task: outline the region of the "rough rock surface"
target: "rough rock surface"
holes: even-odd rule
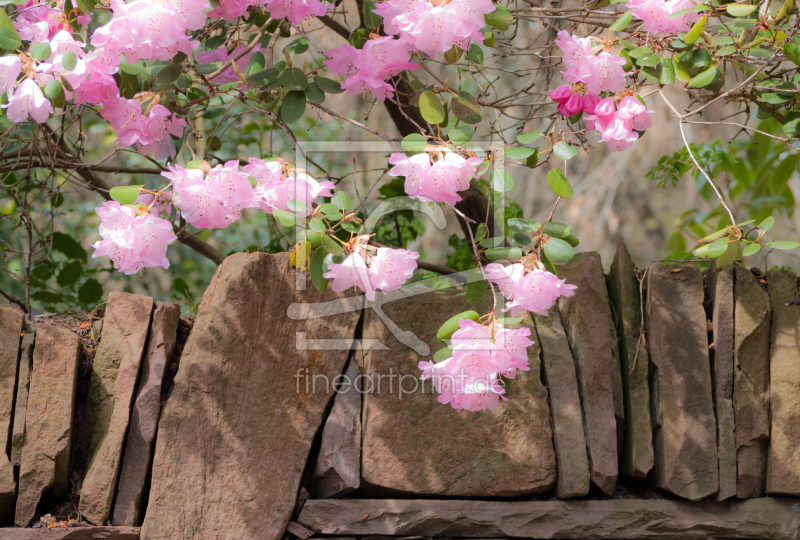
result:
[[[771,430],[768,455],[767,493],[800,496],[800,402],[800,309],[800,305],[790,305],[798,295],[797,276],[792,272],[784,270],[774,270],[767,273],[772,311],[770,349],[770,390]]]
[[[109,518],[126,434],[131,414],[131,408],[145,346],[153,305],[152,298],[127,293],[111,292],[108,297],[101,342],[96,355],[87,403],[87,412],[91,409],[96,415],[91,438],[89,467],[82,485],[79,510],[83,518],[89,522],[98,525],[106,524]]]
[[[626,427],[623,382],[621,366],[619,338],[616,326],[617,316],[609,300],[607,311],[608,312],[611,350],[612,354],[612,395],[614,402],[614,410],[616,425],[617,447],[617,452],[618,458],[623,455]],[[605,275],[606,283],[606,289],[608,289],[608,277]],[[598,254],[598,263],[600,261]]]
[[[713,405],[704,298],[703,277],[698,267],[691,264],[676,265],[654,265],[650,267],[647,279],[647,339],[653,371],[651,385],[654,422],[655,485],[682,497],[696,501],[715,494],[719,488],[717,456],[716,425]]]
[[[360,315],[361,297],[354,299],[341,310],[343,295],[321,294],[308,284],[307,291],[296,288],[296,273],[290,269],[289,254],[238,253],[223,261],[204,295],[192,331],[184,349],[174,387],[159,420],[149,501],[141,532],[143,540],[196,539],[279,540],[291,516],[302,475],[314,437],[320,427],[322,415],[333,394],[321,389],[306,391],[304,382],[316,376],[330,380],[343,372],[349,350],[333,350],[317,340],[339,340],[349,348]]]
[[[561,267],[559,277],[578,287],[573,297],[559,299],[559,308],[562,320],[576,364],[588,449],[589,462],[592,482],[609,496],[614,492],[618,474],[617,429],[615,417],[613,356],[612,352],[608,296],[599,256],[593,253],[579,253],[569,262]]]
[[[354,359],[351,359],[342,379],[342,386],[335,396],[333,406],[323,429],[320,452],[317,458],[310,491],[315,498],[330,498],[344,495],[353,491],[359,487],[361,474],[361,408],[362,398],[355,385],[359,382],[360,371]]]
[[[17,388],[15,401],[14,420],[11,444],[11,464],[18,467],[21,463],[22,449],[24,444],[25,422],[30,380],[30,372],[32,365],[35,331],[35,327],[26,327],[20,344],[20,359],[17,380]]]
[[[710,501],[699,503],[659,500],[518,501],[512,502],[455,500],[310,500],[297,520],[302,525],[325,535],[417,535],[424,537],[508,538],[622,540],[651,538],[680,539],[721,539],[752,538],[795,540],[800,539],[800,523],[796,500],[762,498],[733,502]]]
[[[621,237],[618,242],[615,257],[611,265],[608,277],[608,291],[611,303],[616,313],[616,327],[620,349],[621,369],[624,391],[625,416],[627,427],[621,462],[621,473],[634,478],[645,478],[654,465],[648,374],[649,366],[649,356],[645,345],[640,343],[640,332],[642,328],[642,307],[639,282],[636,275],[634,264]]]
[[[751,272],[738,265],[735,270],[735,364],[734,399],[736,426],[737,468],[738,474],[737,495],[740,499],[764,496],[766,485],[767,452],[770,427],[769,394],[769,350],[771,309],[769,296],[761,287]]]
[[[158,419],[160,414],[162,382],[165,370],[171,361],[177,338],[177,329],[180,319],[180,308],[179,304],[158,302],[153,314],[145,352],[142,362],[140,381],[137,390],[125,445],[124,457],[119,476],[119,485],[111,523],[116,526],[131,526],[140,524],[141,497],[145,488],[146,478],[151,464]]]
[[[464,293],[456,290],[428,292],[383,304],[383,313],[403,331],[412,333],[428,346],[431,354],[421,355],[399,341],[374,310],[368,307],[364,317],[363,339],[378,339],[385,347],[373,346],[362,358],[362,372],[373,385],[373,391],[364,393],[363,429],[362,488],[371,493],[416,493],[443,496],[512,496],[543,492],[555,484],[556,467],[546,390],[541,383],[538,344],[527,348],[531,371],[519,373],[506,387],[508,400],[494,411],[472,412],[457,410],[438,402],[430,380],[419,381],[418,363],[443,346],[435,337],[438,327],[451,316],[469,309],[486,314],[491,308],[491,297],[487,294],[477,306],[468,304]]]
[[[558,307],[554,306],[546,317],[534,313],[533,318],[538,336],[538,342],[542,351],[542,366],[543,378],[548,389],[557,466],[556,497],[561,498],[581,497],[588,493],[590,485],[590,476],[586,441],[575,364],[562,324]]]
[[[65,328],[37,324],[32,372],[26,418],[25,442],[23,446],[15,520],[17,526],[26,527],[34,515],[36,507],[42,494],[52,489],[58,497],[66,494],[68,485],[77,371],[81,343],[78,336]]]
[[[13,409],[14,391],[16,381],[20,348],[20,336],[23,330],[24,320],[24,314],[20,309],[4,303],[0,308],[0,449],[4,450],[0,454],[0,520],[4,520],[13,515],[16,486],[13,471],[13,466],[5,454],[9,441]]]
[[[0,529],[0,540],[96,540],[100,539],[107,540],[139,540],[139,532],[137,528],[127,527],[93,527],[81,527],[64,529],[59,527],[51,529],[42,528],[36,529]]]
[[[729,266],[720,272],[708,270],[708,284],[713,306],[712,313],[714,344],[714,397],[717,421],[718,468],[720,487],[716,497],[718,501],[737,496],[737,467],[735,429],[735,418],[733,402],[734,376],[734,266]]]

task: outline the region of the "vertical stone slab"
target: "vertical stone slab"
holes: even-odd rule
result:
[[[316,498],[329,498],[342,496],[359,488],[361,475],[361,439],[362,435],[361,416],[362,397],[357,387],[361,373],[354,359],[351,359],[347,369],[341,379],[343,385],[334,398],[334,404],[324,426],[320,450],[314,470],[310,492]]]
[[[737,465],[735,432],[736,426],[733,402],[734,380],[734,266],[729,266],[719,273],[712,269],[708,272],[709,282],[709,290],[713,300],[712,318],[714,342],[714,386],[717,429],[718,466],[720,487],[716,499],[723,500],[736,496],[737,488]]]
[[[717,493],[719,486],[717,456],[716,425],[713,404],[705,310],[703,306],[704,294],[703,277],[698,267],[691,264],[675,265],[653,265],[649,268],[647,280],[647,337],[652,369],[652,408],[654,416],[654,482],[656,486],[693,501],[699,500]]]
[[[13,473],[13,466],[6,454],[10,436],[13,407],[14,391],[17,375],[20,350],[20,339],[24,323],[24,314],[19,308],[3,303],[0,307],[0,520],[5,520],[13,514],[16,485]]]
[[[321,426],[322,415],[333,394],[320,387],[316,391],[306,390],[304,381],[332,379],[342,373],[350,351],[326,346],[324,340],[352,341],[362,305],[362,297],[347,298],[335,293],[320,294],[308,281],[305,291],[296,289],[297,274],[290,269],[289,254],[238,253],[223,261],[204,295],[192,331],[184,349],[172,392],[163,409],[158,427],[149,500],[141,531],[141,540],[203,540],[227,538],[241,540],[280,540],[293,511],[299,486],[313,440]]]
[[[78,363],[81,343],[77,335],[64,328],[37,324],[33,363],[26,418],[25,439],[21,461],[15,522],[18,527],[26,527],[33,517],[41,495],[51,490],[58,496],[66,495],[68,485],[73,421]]]
[[[94,363],[86,410],[93,413],[94,425],[86,428],[91,430],[90,458],[88,470],[82,485],[79,511],[84,519],[96,525],[105,525],[110,517],[112,499],[116,485],[125,437],[129,422],[133,397],[138,378],[153,307],[153,298],[113,291],[108,297],[101,341]]]
[[[463,291],[434,291],[420,287],[415,295],[413,286],[396,296],[402,298],[381,304],[382,318],[368,304],[364,317],[363,340],[377,340],[361,359],[365,382],[373,384],[370,392],[365,388],[363,411],[362,489],[377,495],[404,493],[464,497],[505,497],[544,492],[556,482],[556,466],[546,389],[541,382],[538,343],[528,348],[529,372],[517,371],[516,378],[506,383],[507,401],[502,401],[495,411],[468,412],[439,403],[430,380],[419,381],[419,362],[428,359],[444,345],[436,340],[437,328],[453,315],[471,308],[483,315],[491,309],[491,295],[487,294],[477,306],[469,304]],[[410,343],[410,336],[416,336],[419,353],[398,339]],[[394,332],[382,319],[394,322]]]
[[[624,392],[625,417],[627,424],[624,446],[621,462],[621,473],[634,478],[645,478],[654,465],[654,456],[652,443],[652,427],[648,376],[649,366],[649,356],[645,344],[640,342],[640,332],[642,328],[642,305],[639,282],[635,272],[635,266],[621,237],[618,242],[615,257],[611,265],[608,277],[608,290],[611,303],[616,313],[616,327],[620,350],[621,370]]]
[[[558,306],[553,306],[546,317],[538,314],[532,314],[542,352],[542,369],[544,381],[549,391],[550,405],[557,469],[555,493],[558,498],[582,497],[588,494],[590,485],[590,476],[587,449],[575,363],[562,325]]]
[[[771,494],[800,496],[800,419],[800,305],[792,304],[798,295],[797,276],[792,272],[784,270],[771,270],[767,275],[772,310],[770,348],[770,392],[771,428],[768,452],[767,493]]]
[[[760,497],[764,495],[766,486],[767,454],[770,426],[769,395],[769,350],[771,309],[769,296],[761,287],[751,272],[738,265],[735,270],[735,364],[734,401],[736,425],[737,469],[738,473],[737,494],[739,498]]]
[[[577,286],[574,297],[559,299],[559,308],[562,320],[576,364],[588,449],[588,453],[592,482],[608,495],[613,494],[618,474],[617,429],[615,416],[613,356],[612,352],[608,297],[605,280],[598,255],[593,253],[580,253],[560,269],[559,277]]]
[[[145,488],[146,478],[151,464],[157,425],[160,412],[162,383],[166,367],[170,364],[177,337],[177,330],[180,319],[180,308],[179,304],[158,302],[152,316],[145,354],[142,361],[141,373],[125,445],[124,457],[119,476],[119,485],[111,523],[116,526],[135,526],[140,524],[141,497]]]
[[[24,335],[21,342],[19,368],[17,380],[17,387],[11,445],[11,464],[18,467],[21,463],[25,429],[25,422],[30,381],[30,371],[32,366],[35,332],[35,328],[26,326]]]

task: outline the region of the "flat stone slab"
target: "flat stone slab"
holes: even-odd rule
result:
[[[639,280],[636,275],[634,264],[621,237],[607,279],[609,297],[616,315],[616,327],[620,349],[621,371],[624,393],[625,418],[627,425],[621,462],[621,473],[634,478],[645,478],[655,464],[652,441],[652,424],[650,408],[650,395],[648,378],[649,364],[649,356],[646,346],[640,339],[643,319]]]
[[[560,268],[559,277],[576,286],[575,296],[568,298],[561,297],[558,304],[562,320],[576,364],[588,447],[588,453],[592,482],[609,496],[614,492],[618,475],[617,430],[614,395],[622,393],[621,386],[615,393],[614,361],[612,349],[608,294],[599,256],[593,253],[579,253],[568,263]]]
[[[678,539],[721,539],[752,538],[796,540],[800,538],[799,504],[797,500],[761,498],[742,501],[689,503],[681,501],[650,500],[522,501],[518,502],[451,500],[309,500],[297,520],[302,525],[324,535],[417,535],[427,537],[512,538],[596,540],[608,539],[621,540],[653,538]]]
[[[798,416],[800,409],[800,318],[800,305],[789,305],[797,296],[797,276],[792,272],[784,270],[773,270],[767,273],[772,310],[770,348],[770,388],[771,432],[768,453],[767,493],[800,496],[800,420]]]
[[[148,337],[147,346],[142,362],[141,375],[133,408],[125,446],[124,457],[119,476],[119,484],[113,513],[112,524],[118,526],[123,525],[132,526],[140,524],[141,499],[152,460],[156,431],[161,405],[162,382],[166,368],[170,364],[177,339],[177,330],[180,319],[180,308],[179,304],[158,302],[154,311]]]
[[[22,451],[24,444],[25,422],[30,381],[30,371],[32,366],[35,332],[35,327],[26,328],[20,344],[20,356],[15,403],[14,419],[11,444],[11,464],[18,467],[21,463]]]
[[[14,306],[6,304],[0,304],[0,448],[4,451],[0,452],[0,519],[4,520],[13,515],[16,486],[13,471],[13,466],[6,455],[4,450],[8,447],[14,404],[14,396],[20,350],[20,344],[24,323],[24,313]]]
[[[321,428],[322,416],[334,393],[322,390],[306,391],[305,382],[316,376],[329,381],[343,372],[350,350],[329,350],[321,340],[343,340],[348,344],[354,337],[362,305],[361,297],[348,298],[333,293],[321,294],[308,282],[299,281],[307,290],[296,290],[297,274],[290,269],[289,254],[238,253],[223,261],[204,295],[192,331],[184,349],[172,392],[164,407],[159,421],[149,501],[140,535],[147,540],[206,540],[210,539],[279,540],[291,516],[303,472],[314,437]]]
[[[93,527],[79,527],[64,529],[60,527],[49,529],[44,528],[34,529],[28,528],[24,529],[18,528],[0,528],[0,540],[119,540],[139,540],[139,528],[127,527]]]
[[[30,523],[42,494],[51,490],[59,497],[67,494],[78,363],[81,345],[79,336],[64,328],[41,324],[36,326],[36,336],[26,418],[25,440],[22,452],[15,522],[18,527],[25,527]]]
[[[735,363],[734,400],[736,427],[735,433],[737,452],[737,496],[741,499],[764,496],[766,485],[767,453],[770,428],[769,390],[769,362],[771,306],[769,296],[761,287],[751,272],[738,265],[735,269]]]
[[[508,401],[502,401],[495,411],[468,412],[439,403],[430,380],[419,381],[418,363],[431,357],[436,350],[445,347],[435,339],[438,328],[453,315],[471,308],[482,314],[491,310],[491,295],[487,294],[477,306],[468,304],[463,290],[434,291],[411,285],[398,294],[408,296],[379,306],[380,314],[368,304],[364,317],[363,340],[375,340],[360,362],[366,384],[372,383],[371,392],[364,388],[363,425],[362,488],[370,493],[412,493],[445,496],[505,497],[544,492],[556,481],[556,467],[546,390],[540,382],[539,345],[528,347],[530,371],[520,372],[506,386]],[[386,317],[397,329],[394,333],[381,318]],[[397,338],[413,344],[425,354],[420,354]]]
[[[126,434],[128,428],[133,397],[137,382],[151,318],[153,298],[121,292],[112,292],[108,296],[101,341],[94,362],[86,410],[91,411],[95,421],[92,426],[85,424],[87,430],[92,428],[88,470],[82,484],[79,510],[84,520],[97,525],[106,524],[109,518]]]
[[[652,369],[651,387],[654,412],[654,484],[681,497],[696,501],[714,494],[720,489],[717,456],[716,421],[713,405],[706,319],[703,303],[704,297],[703,277],[698,267],[692,264],[662,265],[649,266],[647,281],[647,337]]]
[[[541,348],[543,379],[548,389],[557,466],[556,493],[557,498],[581,497],[589,493],[590,477],[587,449],[575,363],[562,325],[558,306],[552,306],[547,317],[533,314],[539,344]]]

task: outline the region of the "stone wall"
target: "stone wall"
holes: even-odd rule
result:
[[[598,254],[581,254],[563,268],[563,275],[578,286],[576,297],[563,300],[546,315],[523,319],[537,344],[529,348],[530,371],[516,375],[497,411],[470,413],[439,404],[431,387],[417,380],[417,363],[442,347],[434,335],[443,318],[469,308],[463,290],[435,291],[416,285],[387,293],[368,306],[354,294],[319,293],[290,271],[288,255],[236,254],[219,267],[193,321],[181,320],[178,306],[127,293],[110,293],[102,319],[26,318],[14,306],[0,306],[0,425],[6,452],[0,455],[0,521],[19,528],[0,529],[0,538],[95,538],[288,540],[322,535],[377,540],[381,537],[528,538],[800,538],[800,305],[796,274],[780,269],[763,276],[738,267],[704,273],[692,264],[634,266],[622,241],[606,276]],[[486,311],[492,306],[488,294],[477,308]]]

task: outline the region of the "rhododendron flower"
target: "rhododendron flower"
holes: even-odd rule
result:
[[[328,271],[322,274],[324,278],[332,280],[331,285],[332,290],[336,292],[342,292],[351,288],[356,287],[364,292],[366,297],[370,301],[375,301],[375,291],[371,283],[367,266],[361,254],[353,251],[342,263],[333,263],[328,266]]]
[[[0,95],[8,91],[12,91],[16,84],[16,82],[21,70],[21,61],[17,55],[12,55],[8,56],[0,57]]]
[[[155,159],[163,159],[175,157],[176,151],[170,136],[180,137],[183,133],[183,129],[186,124],[185,120],[174,115],[165,107],[161,105],[156,105],[151,110],[149,114],[144,120],[144,132],[138,145],[139,154],[147,155],[153,152]]]
[[[38,83],[29,78],[25,78],[21,84],[14,90],[9,89],[9,103],[1,106],[7,109],[7,116],[9,120],[14,123],[20,123],[26,121],[30,115],[36,123],[42,123],[46,122],[53,110],[51,103],[45,97]]]
[[[582,96],[578,93],[573,93],[567,101],[558,105],[557,109],[560,114],[566,117],[570,117],[582,111],[583,105]]]
[[[394,165],[389,174],[405,177],[405,191],[410,197],[425,201],[444,202],[452,205],[463,199],[457,193],[469,188],[470,180],[475,177],[477,168],[484,160],[479,157],[465,158],[451,151],[445,150],[438,153],[438,161],[432,162],[429,154],[425,153],[409,157],[397,152],[390,157],[390,163]]]
[[[625,63],[624,59],[615,53],[604,51],[596,55],[593,54],[590,39],[570,35],[567,31],[563,30],[558,33],[558,37],[555,42],[563,52],[562,60],[568,69],[561,73],[566,81],[574,83],[583,83],[591,93],[598,94],[603,91],[617,92],[625,88],[625,73],[622,67]]]
[[[553,101],[560,104],[568,101],[573,94],[572,90],[572,86],[568,84],[565,84],[558,87],[550,93],[550,96]]]
[[[567,30],[562,30],[558,32],[555,44],[563,51],[562,61],[568,68],[566,72],[562,72],[566,81],[578,82],[576,72],[586,61],[592,54],[592,48],[591,41],[587,38],[571,35]]]
[[[555,303],[560,296],[571,297],[576,286],[568,284],[553,274],[545,270],[539,269],[523,274],[524,268],[522,264],[517,263],[504,267],[499,262],[487,265],[487,279],[499,286],[500,291],[508,301],[503,309],[513,316],[518,316],[524,310],[545,315]]]
[[[258,207],[271,215],[275,209],[294,212],[307,217],[311,212],[310,204],[320,196],[330,197],[335,186],[331,181],[318,181],[303,171],[292,171],[284,176],[283,165],[276,161],[266,162],[260,159],[251,157],[248,165],[241,168],[244,172],[254,177],[257,185],[253,191],[252,207]],[[294,207],[289,206],[289,201],[297,201],[304,204],[305,208],[299,211]]]
[[[100,111],[100,115],[117,131],[119,145],[128,146],[138,142],[146,142],[145,133],[146,128],[145,123],[145,118],[142,114],[140,101],[118,97],[103,102],[104,109]]]
[[[644,105],[637,98],[630,96],[625,96],[620,102],[618,110],[612,98],[606,98],[600,101],[595,107],[594,114],[587,117],[587,129],[601,132],[601,141],[606,142],[612,151],[619,151],[629,148],[635,140],[639,138],[637,131],[642,131],[650,127],[651,121],[650,115],[654,111],[648,111]]]
[[[399,288],[410,278],[417,267],[416,259],[420,256],[417,252],[401,249],[394,249],[381,247],[377,249],[376,254],[371,257],[369,268],[370,282],[374,288],[386,291]]]
[[[208,16],[212,18],[222,18],[228,20],[233,20],[246,14],[249,7],[252,6],[260,6],[265,4],[267,0],[257,0],[253,1],[243,0],[221,0],[215,9],[209,12]]]
[[[582,102],[582,109],[584,113],[589,114],[595,114],[595,109],[601,100],[600,96],[589,92],[588,92],[583,95]]]
[[[265,6],[270,12],[273,19],[278,19],[287,18],[292,24],[300,24],[307,18],[313,16],[317,17],[325,15],[329,9],[334,7],[333,3],[328,4],[324,3],[319,0],[270,0]]]
[[[699,16],[697,12],[691,11],[676,17],[670,17],[674,14],[684,10],[694,8],[696,4],[691,0],[627,0],[626,8],[632,9],[633,16],[642,20],[646,31],[654,33],[675,33],[689,30],[689,23],[698,20]]]

